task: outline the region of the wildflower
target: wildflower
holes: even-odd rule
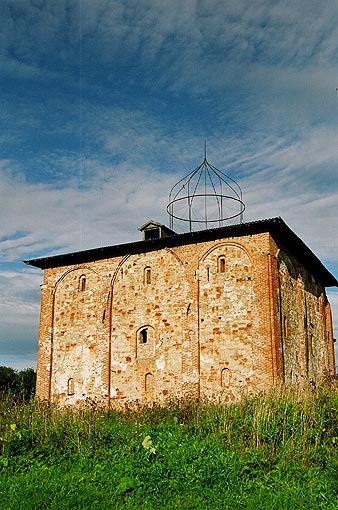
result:
[[[143,441],[142,444],[142,446],[152,454],[154,454],[156,453],[156,449],[153,444],[150,436],[146,436]]]

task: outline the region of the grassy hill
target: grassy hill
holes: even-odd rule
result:
[[[8,510],[65,509],[131,509],[135,510],[168,509],[192,510],[245,509],[265,510],[338,509],[338,384],[333,382],[318,387],[284,389],[243,399],[239,404],[225,405],[192,400],[168,402],[166,406],[128,407],[122,412],[98,409],[92,404],[82,409],[58,410],[51,405],[34,402],[18,403],[5,396],[0,403],[0,508]]]

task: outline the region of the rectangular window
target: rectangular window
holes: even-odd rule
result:
[[[144,231],[144,239],[147,240],[160,238],[160,229],[158,228],[153,228]]]
[[[219,257],[218,262],[218,272],[221,273],[225,273],[225,258],[226,257],[223,256]]]
[[[151,269],[152,268],[148,267],[146,269],[145,267],[144,274],[144,283],[146,284],[150,284],[151,282]]]

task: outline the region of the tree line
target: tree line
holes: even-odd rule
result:
[[[10,367],[0,366],[0,396],[9,395],[21,400],[29,400],[34,397],[35,393],[36,379],[36,373],[33,368],[27,368],[19,371]]]

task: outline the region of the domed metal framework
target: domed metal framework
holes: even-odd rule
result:
[[[242,199],[242,191],[238,183],[230,177],[209,163],[206,157],[206,145],[205,143],[204,159],[201,164],[175,184],[172,188],[169,195],[169,202],[167,206],[170,222],[170,228],[174,229],[174,221],[188,223],[190,231],[217,227],[221,227],[226,222],[239,217],[240,224],[243,220],[243,213],[245,209],[245,205]]]

